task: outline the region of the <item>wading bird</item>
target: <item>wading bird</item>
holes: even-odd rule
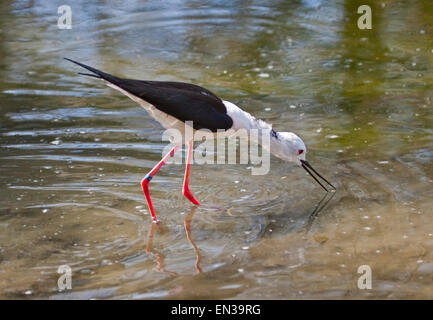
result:
[[[269,152],[285,161],[297,164],[307,171],[322,188],[328,192],[328,190],[313,173],[324,181],[335,190],[337,189],[315,170],[306,160],[306,147],[303,141],[295,134],[291,132],[275,132],[270,124],[256,118],[232,103],[221,99],[207,89],[191,84],[179,82],[153,81],[125,79],[114,76],[73,60],[64,58],[86,69],[92,73],[79,73],[79,74],[103,80],[108,86],[121,92],[139,104],[166,129],[176,129],[185,134],[185,125],[191,122],[194,130],[201,130],[205,129],[212,132],[244,129],[249,130],[258,130],[263,134],[270,135],[269,145],[263,147],[269,148]],[[174,153],[177,148],[183,144],[188,144],[186,166],[183,185],[183,195],[195,205],[200,205],[190,191],[188,185],[189,171],[193,141],[174,141],[174,146],[142,180],[141,184],[153,221],[158,222],[151,200],[148,185],[155,174]]]

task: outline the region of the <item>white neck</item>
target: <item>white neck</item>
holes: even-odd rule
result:
[[[233,123],[232,130],[246,129],[248,131],[257,130],[258,137],[264,136],[269,136],[269,144],[265,143],[262,143],[261,139],[255,139],[255,135],[251,135],[251,139],[257,143],[261,144],[270,152],[278,156],[278,151],[280,147],[280,143],[276,133],[272,128],[272,125],[267,123],[264,121],[256,118],[247,112],[238,107],[234,104],[228,101],[222,101],[225,105],[227,110],[227,114],[233,119]]]
[[[223,101],[224,105],[225,105],[227,110],[227,114],[233,119],[233,124],[232,129],[236,130],[243,129],[250,130],[254,129],[263,130],[268,130],[268,131],[272,130],[272,126],[269,124],[259,119],[257,119],[247,112],[238,107],[234,104],[228,101]]]

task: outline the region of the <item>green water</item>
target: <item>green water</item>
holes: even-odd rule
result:
[[[429,1],[364,1],[373,11],[373,29],[358,30],[358,1],[185,1],[73,1],[71,30],[57,29],[59,1],[1,1],[0,7],[0,298],[126,298],[131,299],[198,298],[274,299],[303,298],[433,298],[433,166],[433,85],[433,3]],[[337,186],[338,192],[312,222],[308,220],[324,191],[300,169],[272,157],[270,173],[263,177],[252,176],[247,165],[192,165],[189,188],[203,205],[196,209],[180,194],[184,167],[177,165],[165,166],[151,183],[152,199],[162,224],[152,226],[139,182],[159,159],[166,142],[160,140],[163,129],[137,104],[96,80],[78,76],[79,68],[61,59],[65,56],[127,78],[185,81],[201,85],[272,124],[276,130],[296,132],[307,144],[309,161]],[[59,293],[57,267],[66,264],[72,268],[72,289]],[[370,265],[373,277],[372,290],[360,290],[357,286],[359,265]]]

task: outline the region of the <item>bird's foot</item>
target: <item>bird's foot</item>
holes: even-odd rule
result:
[[[197,206],[201,204],[194,198],[194,197],[188,188],[183,188],[183,191],[182,192],[185,197],[192,203]]]

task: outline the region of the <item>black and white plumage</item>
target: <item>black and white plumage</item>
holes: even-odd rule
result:
[[[269,124],[255,118],[232,103],[221,99],[210,91],[197,85],[180,82],[150,81],[145,80],[125,79],[114,76],[73,60],[66,58],[65,59],[74,63],[94,73],[93,74],[83,73],[79,74],[101,79],[109,86],[123,93],[138,103],[146,109],[153,118],[160,122],[163,127],[168,128],[184,127],[185,122],[192,121],[194,130],[200,130],[205,129],[215,132],[218,130],[258,129],[267,130],[277,142],[280,138]],[[306,147],[300,143],[300,147]]]
[[[144,101],[150,104],[160,111],[173,117],[183,122],[189,121],[193,122],[194,130],[207,129],[215,132],[219,129],[227,130],[231,128],[233,124],[232,120],[227,114],[227,110],[221,99],[208,90],[199,86],[191,84],[179,82],[152,81],[128,79],[123,79],[103,72],[73,60],[67,59],[94,73],[95,74],[81,74],[105,80],[109,86],[123,92],[126,92],[128,96],[132,95],[134,100],[139,99]]]
[[[243,129],[250,131],[254,129],[265,135],[269,135],[269,145],[262,145],[271,153],[284,160],[301,166],[327,191],[323,184],[313,175],[311,170],[335,189],[330,183],[314,170],[306,160],[306,148],[304,142],[295,134],[291,132],[275,132],[271,125],[254,117],[231,102],[223,100],[210,91],[197,85],[179,82],[153,81],[144,80],[126,79],[114,76],[73,60],[64,58],[86,69],[93,73],[78,73],[84,75],[89,76],[103,80],[107,85],[123,93],[142,106],[155,119],[164,127],[168,129],[176,129],[184,135],[186,124],[192,122],[193,130],[209,130],[213,132],[222,131],[226,132],[228,137],[238,130]],[[153,218],[155,219],[152,206],[144,185],[149,182],[153,174],[165,163],[165,156],[161,161],[145,178],[142,184]],[[192,203],[199,204],[189,192],[183,193]],[[185,175],[184,188],[188,189],[187,185],[189,165],[187,160],[187,169]],[[191,141],[173,141],[178,145],[189,142],[189,155],[192,147]]]

